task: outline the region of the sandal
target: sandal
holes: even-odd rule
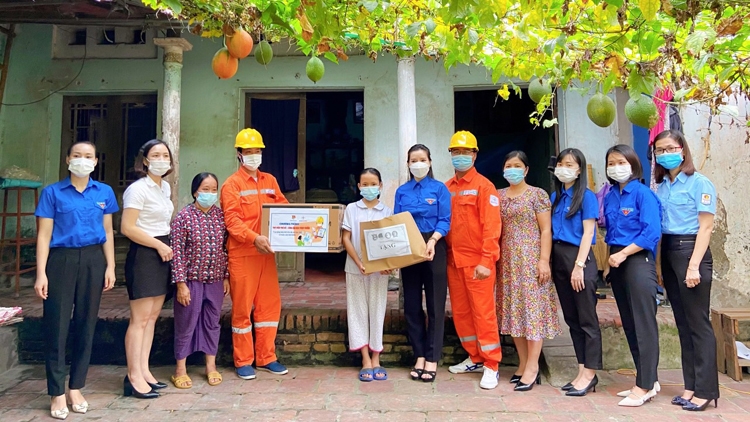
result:
[[[374,380],[383,381],[388,379],[388,375],[386,369],[381,366],[378,366],[374,368],[373,369]]]
[[[373,370],[372,368],[364,368],[360,370],[359,375],[359,380],[363,382],[369,382],[373,381],[374,377]],[[364,376],[369,374],[369,378]]]
[[[181,389],[190,389],[192,386],[192,381],[188,375],[183,375],[176,377],[173,374],[171,377],[171,381],[176,388]]]
[[[410,372],[411,379],[416,381],[417,380],[421,379],[423,372],[424,372],[424,368],[419,368],[413,367]],[[414,373],[418,375],[414,376],[416,375],[411,375],[411,373]]]
[[[437,371],[430,371],[424,370],[422,375],[421,380],[426,383],[431,383],[435,381],[437,373]],[[427,375],[431,377],[430,378],[426,378],[423,376]]]
[[[222,380],[222,376],[219,372],[215,371],[214,371],[207,373],[207,380],[209,385],[211,386],[215,386],[221,384]]]

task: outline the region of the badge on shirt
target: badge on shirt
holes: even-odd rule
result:
[[[701,204],[706,205],[710,205],[712,196],[709,194],[704,193],[701,197]]]
[[[499,206],[499,198],[495,195],[490,195],[489,201],[491,206],[495,206],[495,207]]]
[[[430,205],[434,204],[436,201],[436,199],[432,198],[426,198],[425,201]]]
[[[105,209],[106,207],[106,203],[104,202],[97,202],[97,204],[101,209]]]
[[[621,210],[623,214],[623,215],[627,216],[632,212],[635,210],[632,208],[622,208]]]

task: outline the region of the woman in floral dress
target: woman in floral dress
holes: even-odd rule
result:
[[[540,188],[530,186],[524,181],[528,171],[528,158],[523,151],[514,151],[505,156],[504,175],[511,187],[499,190],[500,206],[503,227],[501,239],[501,257],[498,263],[497,310],[502,333],[513,337],[519,357],[519,367],[509,382],[516,384],[515,391],[527,391],[533,388],[534,383],[540,383],[539,368],[539,358],[544,338],[551,339],[560,332],[555,296],[549,262],[551,250],[551,206],[548,194]]]

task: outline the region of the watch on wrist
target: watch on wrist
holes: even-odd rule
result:
[[[575,261],[575,265],[583,269],[584,268],[586,268],[586,266],[585,262],[581,261]]]

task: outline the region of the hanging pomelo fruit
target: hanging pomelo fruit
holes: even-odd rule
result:
[[[227,48],[220,48],[214,56],[212,62],[212,68],[215,74],[221,79],[228,79],[235,75],[238,69],[238,58],[232,57]]]
[[[528,95],[535,103],[539,103],[545,95],[548,95],[552,93],[552,90],[549,81],[544,81],[536,78],[529,82],[528,91]]]
[[[589,101],[587,105],[587,113],[590,120],[598,126],[603,127],[608,127],[613,123],[616,113],[616,107],[614,101],[609,97],[601,93],[596,93]]]
[[[258,45],[255,51],[255,57],[258,62],[263,65],[267,65],[271,61],[273,57],[273,53],[271,45],[267,41],[263,40]]]
[[[225,44],[230,54],[237,59],[242,59],[248,56],[252,51],[254,44],[252,37],[249,33],[242,29],[237,29],[230,35],[225,35]]]
[[[308,61],[306,65],[306,73],[309,79],[315,83],[320,80],[323,76],[325,72],[325,68],[323,62],[317,57],[311,57]]]
[[[625,105],[625,113],[628,120],[635,125],[648,129],[653,128],[658,123],[659,117],[658,111],[652,99],[644,95],[640,95],[636,98],[630,98]]]

